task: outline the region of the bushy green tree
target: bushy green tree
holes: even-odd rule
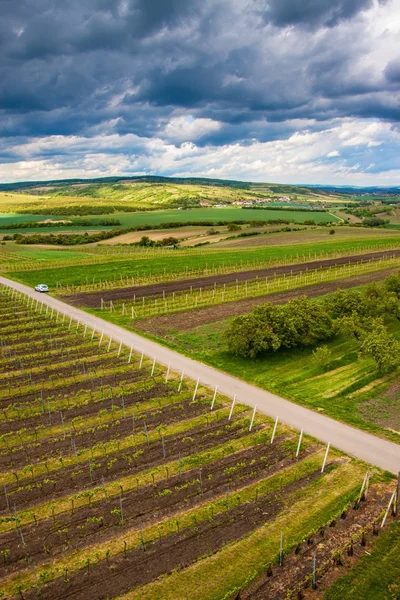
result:
[[[263,352],[274,351],[283,348],[310,346],[321,340],[331,337],[333,333],[333,324],[331,318],[322,305],[303,297],[291,301],[284,305],[276,306],[268,304],[255,308],[253,312],[245,316],[238,317],[232,321],[225,335],[229,351],[234,354],[246,357],[254,357]]]
[[[399,362],[400,348],[400,343],[390,334],[382,323],[376,323],[376,325],[369,331],[362,334],[360,341],[360,356],[370,357],[374,360],[377,366],[379,375],[383,373]]]
[[[384,282],[384,285],[387,291],[394,293],[396,295],[399,300],[400,298],[400,274],[396,275],[392,275],[386,278]]]
[[[330,349],[325,345],[316,348],[313,352],[313,363],[321,370],[326,371],[329,366],[332,357],[332,353]]]

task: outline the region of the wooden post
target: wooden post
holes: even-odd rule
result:
[[[217,384],[214,391],[213,400],[212,398],[211,408],[210,410],[212,411],[214,407],[216,399],[218,389],[218,385]]]
[[[109,352],[111,347],[112,341],[113,341],[112,338],[112,336],[109,341],[108,348],[107,347],[107,352]]]
[[[96,329],[94,326],[92,330],[91,340],[93,340],[96,330]]]
[[[84,339],[86,336],[87,329],[88,325],[86,321],[83,335]]]
[[[313,561],[313,566],[312,585],[312,589],[314,589],[314,591],[317,587],[316,578],[316,554],[314,554]]]
[[[327,459],[330,447],[330,442],[328,442],[324,458],[323,464],[321,469],[321,473],[323,473],[325,469]]]
[[[399,510],[400,500],[400,473],[399,471],[398,476],[396,492],[396,498],[394,506],[394,510],[393,512],[394,516],[397,516]]]
[[[99,346],[100,348],[103,338],[104,334],[104,330],[103,332],[102,330],[99,342]]]
[[[392,495],[391,497],[386,511],[381,524],[381,529],[383,528],[386,522],[386,520],[393,502],[394,502],[396,494],[396,490]]]
[[[130,364],[132,356],[133,350],[133,346],[131,346],[128,360],[128,364]]]
[[[168,383],[168,380],[170,372],[171,363],[169,361],[168,365],[165,379],[165,383]]]
[[[280,543],[279,560],[279,566],[283,566],[283,534],[281,531],[280,538]]]
[[[182,392],[181,391],[182,386],[184,377],[184,370],[182,370],[180,381],[178,388],[178,393]]]
[[[236,402],[237,395],[235,394],[233,399],[229,415],[228,420],[230,421],[232,417],[234,408],[234,406]]]
[[[141,356],[139,367],[140,370],[142,367],[144,355],[144,351],[142,351]]]
[[[296,453],[296,459],[299,456],[303,434],[304,430],[302,428],[299,436],[299,440]]]
[[[363,496],[365,500],[367,497],[369,478],[370,473],[368,469],[365,475],[358,499],[356,503],[356,507],[358,507],[358,506],[363,498]]]
[[[275,422],[271,438],[270,443],[272,444],[274,440],[277,429],[279,418],[279,416],[277,416]]]
[[[156,362],[156,355],[154,358],[152,367],[151,372],[151,376],[155,375],[154,374]]]
[[[121,340],[119,347],[118,353],[118,357],[120,356],[122,348],[122,342]]]
[[[254,408],[250,424],[249,428],[249,432],[251,432],[253,425],[256,413],[257,407],[257,405],[255,405]]]
[[[192,402],[196,401],[195,400],[199,385],[200,378],[198,376],[196,383],[192,399]]]

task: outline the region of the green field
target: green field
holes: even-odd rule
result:
[[[43,215],[27,214],[5,213],[0,213],[0,226],[3,226],[13,224],[25,223],[32,222],[43,221],[47,219],[53,219],[52,215]],[[0,207],[1,209],[1,202]]]
[[[189,332],[174,331],[159,340],[169,345],[178,351],[209,364],[274,393],[340,420],[379,435],[384,435],[400,443],[400,410],[385,397],[385,389],[397,380],[400,374],[399,370],[381,378],[377,378],[376,367],[372,360],[357,358],[357,344],[351,339],[341,337],[325,343],[332,352],[331,367],[328,372],[321,372],[312,361],[312,349],[299,349],[277,353],[253,359],[248,359],[234,356],[225,351],[222,336],[227,326],[228,320],[201,326]],[[400,322],[393,320],[390,325],[390,330],[400,341]],[[391,432],[396,424],[398,428],[399,434]],[[368,404],[373,399],[374,413]],[[381,418],[382,412],[387,415],[386,422]]]
[[[272,210],[265,209],[253,210],[246,210],[239,208],[201,208],[203,209],[171,210],[130,213],[114,213],[113,217],[118,218],[123,226],[130,226],[148,224],[156,225],[155,224],[175,222],[189,222],[212,221],[216,223],[220,221],[253,220],[265,220],[286,219],[298,223],[302,223],[306,220],[313,220],[317,223],[338,222],[339,218],[327,212],[316,211]]]
[[[154,258],[150,253],[145,256],[139,252],[130,259],[108,262],[105,254],[102,264],[84,265],[61,267],[56,269],[43,267],[41,272],[42,278],[49,286],[64,285],[83,285],[89,282],[111,281],[121,281],[121,278],[150,277],[157,274],[167,276],[172,274],[184,278],[186,273],[196,270],[201,274],[203,270],[210,272],[218,266],[239,270],[248,266],[255,268],[263,266],[270,261],[288,261],[295,262],[302,259],[311,259],[328,256],[337,253],[353,253],[397,246],[400,242],[398,237],[385,237],[384,239],[354,240],[287,246],[279,246],[243,249],[206,250],[174,251],[155,252]],[[31,285],[37,280],[37,273],[30,271],[16,271],[9,275],[13,278]]]

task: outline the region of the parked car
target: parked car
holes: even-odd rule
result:
[[[35,290],[39,292],[48,292],[49,290],[48,286],[45,284],[39,284],[35,286]]]

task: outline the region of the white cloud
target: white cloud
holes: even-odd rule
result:
[[[196,140],[210,133],[218,131],[222,125],[220,122],[207,118],[194,118],[190,116],[180,116],[171,119],[164,128],[162,132],[162,136],[171,141],[189,141]]]
[[[144,138],[133,134],[122,135],[102,133],[90,138],[75,136],[53,136],[28,141],[7,150],[15,152],[15,162],[0,164],[0,181],[39,180],[73,177],[96,177],[110,175],[159,174],[182,176],[196,175],[200,176],[272,182],[334,184],[379,185],[400,183],[400,171],[387,162],[395,149],[399,152],[400,144],[400,134],[387,123],[345,119],[332,121],[327,129],[316,131],[309,130],[299,131],[287,138],[264,142],[254,141],[250,144],[232,143],[219,146],[199,146],[193,141],[187,140],[177,145],[161,137]],[[177,118],[172,128],[176,132],[182,131],[181,127],[193,132],[209,130],[215,126],[201,119],[185,122]],[[354,148],[361,148],[355,161]]]

